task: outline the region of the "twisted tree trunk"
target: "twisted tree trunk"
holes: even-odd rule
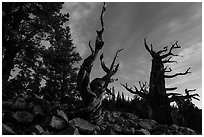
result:
[[[90,83],[90,76],[93,65],[94,62],[99,52],[102,48],[104,44],[104,42],[102,38],[102,35],[104,31],[103,15],[106,9],[106,7],[105,3],[104,3],[100,19],[101,19],[101,23],[102,29],[99,31],[97,31],[97,35],[95,43],[95,49],[92,49],[92,48],[89,41],[89,46],[91,50],[92,53],[86,58],[82,64],[78,74],[77,81],[77,87],[82,99],[84,105],[80,108],[70,113],[68,113],[69,117],[80,117],[86,119],[91,122],[94,123],[100,123],[100,120],[103,118],[101,105],[103,97],[109,90],[107,89],[108,85],[111,81],[111,77],[117,72],[119,65],[118,63],[115,67],[115,61],[117,57],[118,52],[122,51],[120,49],[116,54],[114,58],[111,66],[110,69],[106,67],[105,63],[103,61],[103,55],[100,56],[101,64],[103,70],[107,73],[104,77],[100,78],[96,78],[92,81]]]

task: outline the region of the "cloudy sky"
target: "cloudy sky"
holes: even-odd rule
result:
[[[176,92],[184,93],[184,89],[195,89],[201,97],[202,85],[202,43],[202,3],[149,3],[151,2],[144,3],[140,2],[128,3],[123,2],[119,3],[113,2],[115,3],[107,3],[107,9],[104,17],[105,27],[104,38],[105,44],[101,52],[104,54],[104,59],[107,64],[110,64],[115,53],[119,49],[124,48],[124,51],[121,52],[117,61],[121,64],[115,78],[120,79],[109,86],[115,86],[116,90],[123,92],[128,96],[134,96],[127,92],[119,83],[128,83],[129,86],[138,85],[138,81],[145,82],[146,80],[149,84],[149,79],[151,64],[151,55],[145,50],[143,41],[146,36],[148,44],[153,44],[154,50],[159,50],[165,46],[169,46],[177,40],[182,49],[176,49],[174,53],[181,55],[182,57],[173,58],[179,62],[169,65],[173,70],[172,74],[179,72],[184,72],[190,66],[192,73],[185,76],[179,76],[173,79],[166,80],[166,87],[172,87],[177,86],[178,88]],[[90,53],[88,45],[88,41],[91,40],[93,46],[96,35],[95,30],[100,28],[100,13],[103,3],[94,3],[91,2],[87,3],[64,3],[62,11],[70,13],[70,20],[68,24],[70,26],[72,35],[73,41],[83,59],[87,57]],[[105,74],[102,70],[99,63],[99,58],[97,58],[92,71],[91,78],[101,77]],[[195,102],[201,108],[201,102],[195,101]]]

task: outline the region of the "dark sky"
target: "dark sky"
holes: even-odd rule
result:
[[[193,89],[195,88],[201,97],[202,85],[202,43],[201,45],[202,37],[202,3],[191,3],[187,2],[177,3],[162,3],[154,2],[152,3],[148,2],[144,3],[140,2],[131,2],[127,3],[123,2],[115,2],[113,3],[107,3],[107,9],[104,17],[105,27],[104,38],[105,44],[101,52],[104,56],[105,61],[108,65],[111,63],[115,53],[119,49],[124,48],[124,51],[121,52],[117,61],[121,64],[115,78],[120,79],[110,86],[115,86],[117,91],[123,91],[125,95],[134,96],[127,92],[119,83],[128,83],[129,86],[138,85],[138,81],[145,82],[146,80],[149,84],[149,77],[151,66],[151,57],[145,49],[143,41],[146,36],[148,44],[153,44],[153,49],[158,50],[166,46],[171,46],[171,44],[178,40],[179,44],[182,48],[174,51],[174,52],[184,57],[175,57],[174,59],[179,62],[169,65],[173,70],[172,74],[179,72],[183,72],[190,66],[192,73],[186,76],[180,76],[166,81],[166,87],[172,87],[177,86],[178,88],[177,92],[184,93],[184,88]],[[63,7],[63,12],[70,12],[70,20],[68,25],[70,26],[74,43],[83,59],[91,53],[88,46],[88,41],[91,40],[93,46],[96,35],[95,30],[100,28],[100,12],[103,4],[98,2],[96,3],[89,2],[87,3],[65,3]],[[102,77],[105,73],[101,70],[99,59],[98,57],[93,68],[91,78]],[[201,108],[201,102],[194,102]]]

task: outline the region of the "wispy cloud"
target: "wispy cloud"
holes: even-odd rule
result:
[[[94,16],[94,15],[96,8],[99,4],[100,3],[93,3],[89,2],[85,3],[75,2],[64,3],[62,10],[63,13],[69,13],[70,15],[70,20],[67,25],[69,25],[70,29],[71,29],[71,33],[74,45],[77,47],[77,51],[79,52],[82,57],[86,54],[88,45],[88,40],[90,40],[91,36],[90,29],[89,31],[90,24],[89,19]],[[95,33],[94,31],[93,33]]]

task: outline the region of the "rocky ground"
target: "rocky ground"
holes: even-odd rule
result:
[[[119,112],[113,111],[115,112],[104,111],[103,116],[104,114],[104,119],[96,124],[91,124],[86,120],[79,118],[69,119],[64,111],[61,109],[50,106],[48,102],[38,98],[17,98],[12,101],[3,101],[3,107],[2,112],[3,110],[2,118],[3,116],[2,133],[4,135],[16,135],[14,134],[21,135],[88,135],[135,135],[194,135],[201,134],[191,129],[186,127],[182,127],[174,124],[169,126],[167,125],[163,125],[159,124],[155,121],[150,119],[141,119],[137,116],[133,114],[124,112]]]

